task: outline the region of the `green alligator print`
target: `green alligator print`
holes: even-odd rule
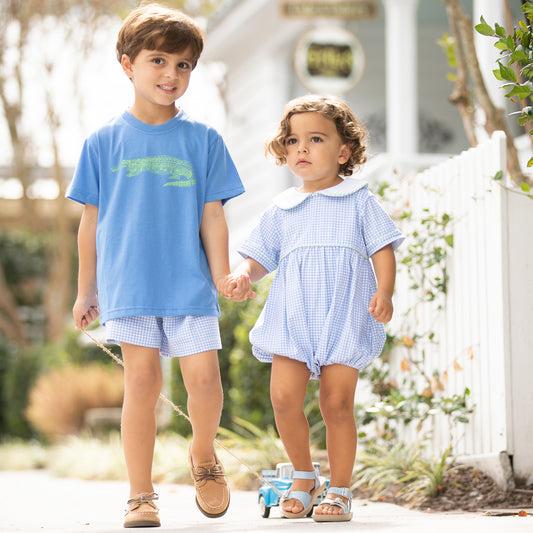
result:
[[[181,160],[170,156],[150,156],[145,158],[122,160],[119,166],[112,168],[112,172],[116,172],[122,168],[127,170],[126,177],[134,177],[139,175],[144,172],[165,176],[170,180],[163,185],[168,186],[189,187],[195,185],[196,181],[193,177],[192,167],[190,162]]]

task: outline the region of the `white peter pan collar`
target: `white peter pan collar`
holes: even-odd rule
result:
[[[321,195],[333,197],[338,197],[347,196],[352,194],[368,185],[368,182],[355,178],[345,178],[342,182],[332,187],[312,193],[310,192],[300,192],[294,187],[284,191],[273,198],[273,203],[280,208],[286,210],[290,209],[300,204],[310,196],[313,195]]]

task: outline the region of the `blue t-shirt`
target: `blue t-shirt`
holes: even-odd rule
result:
[[[220,135],[213,128],[195,121],[180,109],[176,117],[161,125],[150,125],[138,120],[126,111],[89,136],[84,145],[67,197],[80,203],[99,207],[96,239],[98,296],[102,323],[114,318],[145,315],[167,316],[188,315],[218,315],[217,293],[213,283],[199,233],[204,203],[218,200],[225,202],[245,191],[234,164]]]

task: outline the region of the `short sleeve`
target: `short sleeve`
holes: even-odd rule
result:
[[[73,178],[66,192],[66,197],[79,203],[99,206],[99,163],[97,138],[94,134],[84,142],[79,160],[75,170]]]
[[[367,252],[369,257],[387,245],[392,244],[394,251],[398,248],[405,238],[397,228],[390,217],[378,202],[373,194],[368,191],[368,195],[365,201],[363,219],[363,236]]]
[[[271,208],[262,215],[259,223],[254,229],[238,251],[244,258],[250,257],[259,263],[269,272],[276,270],[279,265],[281,245],[280,225],[275,214],[280,211],[276,208]]]
[[[210,129],[209,134],[209,145],[207,175],[207,179],[206,202],[221,200],[224,205],[228,200],[243,193],[244,189],[240,177],[233,161],[223,140],[216,130]]]

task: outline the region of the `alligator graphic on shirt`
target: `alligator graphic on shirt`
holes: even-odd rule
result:
[[[168,180],[163,186],[170,186],[187,187],[195,185],[196,182],[193,176],[192,164],[188,161],[181,160],[174,157],[162,156],[150,156],[142,158],[122,160],[118,166],[111,168],[112,172],[116,172],[123,168],[127,171],[126,177],[134,177],[139,175],[144,172],[148,172],[157,175],[167,176]]]

